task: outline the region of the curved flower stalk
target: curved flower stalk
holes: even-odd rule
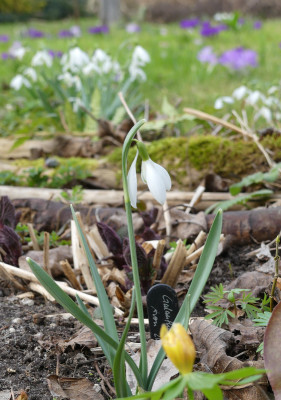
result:
[[[144,183],[146,183],[149,189],[153,196],[159,203],[163,205],[166,199],[166,191],[169,191],[171,188],[171,181],[170,177],[168,173],[163,167],[156,163],[152,161],[148,155],[145,145],[141,142],[137,141],[137,145],[138,149],[137,153],[128,173],[128,181],[129,195],[132,207],[136,208],[137,198],[137,184],[136,165],[139,153],[142,159],[141,172],[141,177]]]

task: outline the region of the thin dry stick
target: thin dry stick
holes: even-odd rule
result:
[[[49,255],[49,234],[48,232],[44,232],[44,239],[43,256],[43,267],[46,272],[51,276],[52,276],[51,269],[50,270]]]
[[[279,261],[280,259],[278,247],[280,242],[280,238],[281,237],[277,236],[276,241],[276,253],[274,258],[275,264],[275,271],[273,283],[271,292],[270,297],[270,312],[274,311],[273,310],[273,308],[274,294],[275,290],[279,274]]]
[[[39,251],[40,249],[40,247],[37,239],[35,233],[33,226],[31,223],[27,223],[28,229],[32,243],[34,250]]]
[[[120,100],[124,107],[128,115],[131,119],[134,124],[136,124],[137,121],[136,120],[127,103],[126,102],[122,92],[119,92],[118,95],[120,99]],[[137,138],[139,141],[143,141],[142,138],[140,131],[138,129],[137,134]]]
[[[81,299],[87,302],[96,306],[99,306],[99,301],[97,297],[90,295],[78,290],[74,289],[70,287],[64,282],[55,281],[66,293],[74,297],[75,298],[77,293]],[[39,283],[39,282],[35,276],[32,272],[23,270],[19,268],[12,266],[3,262],[0,262],[0,266],[4,267],[6,270],[15,276],[17,276],[21,278],[32,282]],[[123,311],[116,307],[114,307],[115,312],[116,316],[121,316],[125,313]]]
[[[75,214],[79,223],[81,229],[86,240],[88,246],[90,250],[92,256],[95,262],[97,261],[96,257],[89,243],[88,239],[84,225],[83,221],[82,220],[80,212],[76,212]],[[80,237],[79,238],[80,240]]]
[[[185,211],[186,214],[189,214],[192,209],[200,200],[202,196],[202,195],[205,191],[205,187],[203,185],[199,185],[196,190],[193,197],[192,198]]]
[[[271,167],[275,164],[274,163],[269,156],[261,144],[260,144],[258,136],[252,132],[249,132],[245,130],[240,128],[233,124],[222,119],[216,117],[207,113],[195,109],[189,108],[184,108],[184,112],[189,113],[187,114],[193,115],[201,119],[210,121],[216,124],[218,124],[237,132],[241,134],[246,137],[250,138],[255,142],[257,146],[264,156],[270,167]]]
[[[82,290],[82,288],[76,277],[76,276],[72,268],[67,259],[60,261],[60,264],[62,268],[65,275],[72,285],[74,289],[81,290]]]

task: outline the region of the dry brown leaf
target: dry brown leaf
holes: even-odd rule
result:
[[[79,330],[79,331],[74,334],[71,338],[66,340],[62,339],[61,338],[58,342],[58,346],[62,349],[63,352],[68,346],[71,346],[73,350],[74,349],[76,345],[77,345],[89,348],[95,348],[97,345],[97,341],[93,333],[88,327],[84,326]]]
[[[152,390],[157,390],[166,383],[170,381],[170,378],[178,374],[178,370],[167,357],[163,362],[160,368],[156,378],[154,382]],[[161,345],[161,340],[156,340],[150,339],[147,344],[147,352],[148,366],[148,370],[150,370],[153,364],[154,360],[160,349]],[[132,391],[134,392],[136,388],[137,383],[134,375],[130,367],[127,365],[126,372],[126,377],[129,385]],[[140,353],[138,350],[132,357],[138,366],[139,365],[140,357]]]
[[[18,397],[17,396],[16,400],[28,400],[28,396],[26,392],[23,390],[22,390]]]
[[[272,277],[271,275],[256,271],[249,271],[251,272],[246,272],[240,275],[237,279],[233,280],[230,284],[225,287],[225,290],[230,290],[235,288],[248,289],[252,292],[253,296],[256,297],[260,295],[261,293],[263,294],[265,290],[272,282]]]
[[[203,319],[194,319],[189,327],[195,344],[197,353],[200,358],[200,363],[205,367],[207,371],[211,371],[214,373],[221,373],[235,370],[249,366],[253,366],[257,368],[262,368],[264,363],[257,361],[251,361],[243,362],[234,357],[227,355],[227,351],[231,350],[233,352],[236,340],[236,337],[230,332],[211,324],[211,322]],[[261,390],[258,385],[254,385],[251,383],[242,386],[244,387],[233,387],[224,388],[224,392],[227,399],[232,400],[236,399],[243,400],[264,400],[268,398]]]
[[[63,274],[62,268],[60,264],[60,261],[67,259],[71,264],[72,260],[72,251],[70,246],[65,245],[61,246],[49,250],[49,263],[52,275],[55,278]],[[19,258],[19,264],[20,268],[24,270],[31,271],[29,266],[26,261],[26,257],[29,257],[42,266],[43,264],[43,251],[35,251],[33,250],[24,255]]]
[[[56,397],[57,400],[67,399],[70,400],[104,400],[103,396],[94,389],[94,384],[85,378],[76,378],[60,377],[56,375],[50,375],[47,379],[49,389],[53,397]]]

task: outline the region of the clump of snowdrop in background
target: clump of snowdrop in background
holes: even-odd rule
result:
[[[91,111],[96,118],[113,119],[117,124],[124,116],[125,111],[121,104],[117,92],[122,91],[130,107],[134,108],[140,102],[139,91],[140,84],[146,80],[146,74],[143,69],[150,61],[150,55],[142,46],[136,46],[122,66],[118,61],[101,49],[97,49],[90,55],[77,46],[68,50],[64,54],[47,49],[38,51],[33,55],[30,65],[20,72],[10,81],[10,87],[16,91],[22,91],[21,96],[28,96],[38,103],[50,115],[60,121],[62,112],[66,121],[74,121],[76,125],[70,128],[86,132],[94,130],[93,122],[89,122],[87,110]],[[18,57],[24,57],[26,49],[17,44]],[[78,29],[75,35],[79,34]]]
[[[229,105],[237,110],[240,104],[240,109],[248,109],[253,116],[253,121],[254,123],[259,120],[265,121],[269,124],[275,123],[281,120],[281,103],[280,98],[277,93],[281,91],[280,87],[274,86],[269,88],[266,94],[258,90],[252,90],[247,87],[243,85],[239,87],[234,90],[231,96],[223,96],[217,98],[214,104],[214,108],[218,110],[226,108]]]

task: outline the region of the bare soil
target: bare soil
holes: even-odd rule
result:
[[[25,390],[29,400],[49,400],[53,399],[48,388],[47,379],[48,375],[57,374],[66,377],[82,377],[87,378],[92,382],[100,385],[101,391],[105,399],[109,399],[110,391],[106,384],[97,372],[97,365],[101,372],[110,379],[110,372],[103,358],[94,355],[88,347],[76,346],[73,350],[70,346],[63,350],[57,343],[62,339],[69,339],[82,326],[74,319],[64,320],[60,317],[44,318],[44,316],[51,314],[59,314],[64,312],[61,306],[44,300],[43,296],[35,295],[33,300],[20,299],[16,296],[21,293],[11,288],[4,287],[0,282],[0,399],[1,391],[13,389],[15,393]],[[251,250],[249,246],[242,248],[233,248],[218,257],[205,289],[205,293],[214,285],[221,283],[227,284],[242,273],[253,269],[251,262],[244,257]],[[202,301],[193,312],[194,316],[204,316],[204,307]]]

